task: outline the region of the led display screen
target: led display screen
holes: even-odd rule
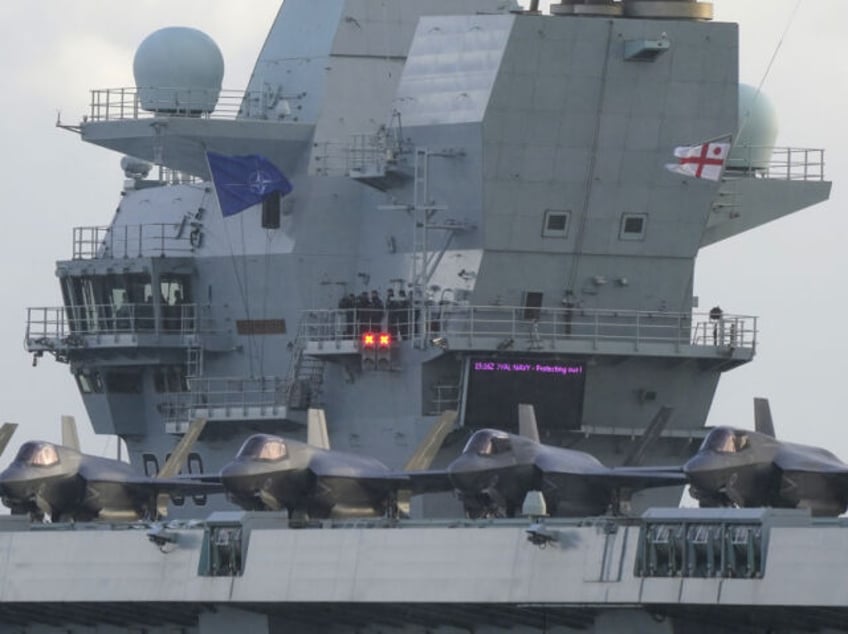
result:
[[[560,431],[580,428],[585,380],[585,364],[561,359],[519,358],[479,359],[470,359],[468,387],[466,399],[465,424],[472,428],[493,427],[516,433],[518,429],[517,404],[525,403],[534,405],[541,437]]]

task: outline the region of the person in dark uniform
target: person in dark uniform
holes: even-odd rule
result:
[[[370,329],[373,331],[377,331],[381,330],[384,311],[384,304],[380,297],[377,290],[372,290],[370,298]]]
[[[394,294],[394,290],[390,288],[387,291],[385,306],[387,318],[387,329],[393,339],[397,339],[399,335],[399,330],[398,325],[399,321],[398,302]]]
[[[398,320],[397,322],[399,338],[404,340],[408,338],[409,332],[409,316],[410,302],[405,291],[400,289],[397,300],[396,299]]]
[[[349,337],[353,336],[354,331],[355,296],[352,292],[343,296],[339,302],[338,307],[343,312],[342,315],[345,324],[344,331],[345,336]]]
[[[361,335],[368,330],[370,319],[370,301],[366,291],[363,291],[355,298],[354,309],[357,325],[357,336]]]
[[[718,345],[719,341],[719,331],[723,316],[723,311],[717,304],[709,311],[709,318],[712,323],[713,321],[713,333],[714,345]]]

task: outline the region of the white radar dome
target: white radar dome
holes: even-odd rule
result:
[[[139,179],[147,177],[152,167],[151,163],[131,156],[125,156],[121,158],[120,164],[124,172],[125,176],[129,178],[137,178]]]
[[[139,46],[134,57],[133,72],[142,107],[146,110],[155,112],[182,113],[197,115],[213,111],[219,97],[224,71],[223,57],[218,46],[208,35],[196,29],[185,27],[167,27],[156,31],[145,38]]]
[[[756,87],[745,84],[739,84],[738,112],[739,120],[739,131],[728,160],[728,167],[739,169],[764,169],[768,167],[778,132],[778,119],[776,111],[772,103],[764,93],[758,92]]]

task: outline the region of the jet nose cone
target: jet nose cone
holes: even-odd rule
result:
[[[241,462],[235,461],[225,465],[220,472],[221,480],[225,487],[229,488],[234,485],[243,480],[251,474],[250,465]]]
[[[0,473],[0,485],[11,485],[25,481],[28,479],[28,470],[20,465],[16,464],[12,464]]]
[[[683,472],[688,475],[691,473],[696,473],[703,470],[709,466],[710,461],[709,456],[707,456],[702,453],[697,453],[688,460],[683,466]]]
[[[683,466],[683,472],[691,483],[697,486],[704,486],[711,483],[713,479],[712,475],[716,473],[720,465],[716,464],[716,460],[715,456],[705,453],[698,453],[688,460]]]
[[[12,464],[0,473],[0,495],[5,498],[20,498],[28,496],[29,483],[31,479],[28,470],[20,465]]]
[[[472,458],[463,454],[462,454],[449,464],[447,468],[447,472],[452,479],[456,476],[461,476],[474,470],[474,462]]]

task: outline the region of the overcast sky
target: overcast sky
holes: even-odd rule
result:
[[[4,466],[19,443],[28,438],[59,439],[59,414],[76,416],[84,449],[92,453],[114,452],[114,441],[93,435],[69,368],[46,355],[35,369],[23,347],[27,307],[61,305],[54,261],[71,257],[73,226],[107,225],[116,206],[123,178],[118,154],[82,143],[76,135],[54,127],[59,110],[65,123],[78,123],[88,104],[89,89],[133,86],[132,61],[137,45],[154,29],[175,25],[198,27],[212,37],[222,50],[226,66],[224,88],[243,89],[279,6],[279,0],[250,0],[244,3],[216,0],[136,0],[130,3],[107,0],[34,0],[0,3],[0,60],[4,76],[2,131],[4,152],[0,191],[6,227],[0,234],[3,300],[0,304],[0,419],[18,422],[22,427],[0,464]],[[842,53],[848,10],[847,0],[715,0],[716,19],[741,23],[740,80],[758,86],[785,30],[786,34],[762,88],[777,108],[781,125],[777,145],[826,149],[826,175],[835,183],[830,201],[703,250],[697,262],[695,292],[703,309],[719,303],[726,311],[760,316],[759,352],[753,362],[723,376],[708,423],[751,425],[753,395],[770,397],[779,436],[827,446],[848,460],[848,431],[841,428],[846,412],[839,396],[846,373],[846,291],[848,219],[841,175],[848,174],[848,132],[844,121],[848,106],[848,67]]]

